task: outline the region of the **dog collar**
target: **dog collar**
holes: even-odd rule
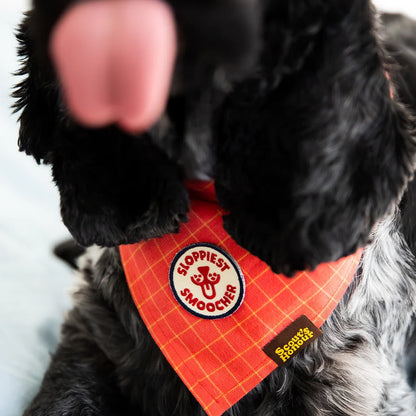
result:
[[[313,271],[303,271],[291,278],[273,273],[265,263],[238,245],[224,229],[222,223],[223,210],[216,201],[213,182],[192,182],[189,186],[191,205],[188,223],[181,224],[180,232],[136,244],[120,247],[122,261],[130,291],[138,310],[150,333],[168,361],[209,416],[219,416],[245,395],[280,365],[288,361],[321,333],[319,329],[335,308],[355,275],[361,256],[361,251],[335,262],[321,265]]]

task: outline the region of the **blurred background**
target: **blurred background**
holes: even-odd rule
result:
[[[42,376],[49,361],[50,353],[55,348],[63,315],[70,304],[69,290],[72,282],[72,273],[60,262],[53,258],[51,250],[55,244],[67,236],[66,228],[60,223],[57,192],[51,181],[49,167],[37,166],[32,158],[18,152],[16,141],[18,134],[17,117],[11,115],[10,87],[17,82],[12,75],[18,68],[14,33],[23,11],[29,8],[29,0],[0,0],[0,416],[19,416],[38,388]]]
[[[69,293],[73,280],[71,271],[52,256],[52,247],[66,237],[67,233],[60,220],[58,196],[50,177],[49,168],[36,165],[33,159],[18,152],[16,143],[18,134],[17,117],[11,114],[11,87],[18,79],[11,74],[18,69],[14,33],[23,13],[29,6],[29,0],[0,0],[0,194],[0,416],[20,416],[24,408],[36,392],[52,352],[56,346],[60,325],[66,310],[71,306]],[[406,13],[416,18],[416,0],[375,0],[376,6],[382,10]]]

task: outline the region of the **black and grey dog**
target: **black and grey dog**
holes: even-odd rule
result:
[[[345,256],[366,245],[360,269],[344,298],[324,325],[324,334],[283,368],[279,368],[225,414],[232,416],[416,415],[416,399],[406,369],[406,356],[412,336],[416,297],[416,184],[409,182],[415,167],[416,145],[412,113],[416,106],[416,23],[403,17],[390,15],[378,22],[370,0],[165,0],[173,10],[178,36],[178,52],[167,105],[156,124],[139,134],[128,133],[116,125],[88,128],[75,121],[65,104],[49,47],[51,31],[75,0],[34,0],[33,10],[26,16],[18,34],[25,78],[15,91],[16,109],[21,111],[20,150],[50,165],[61,196],[62,220],[82,246],[99,245],[89,250],[78,264],[83,281],[75,296],[75,305],[64,323],[61,340],[39,392],[24,415],[29,416],[116,416],[127,415],[188,416],[205,414],[166,361],[146,329],[131,299],[116,246],[174,233],[187,218],[188,200],[184,178],[214,178],[219,204],[227,210],[223,226],[238,243],[269,264],[274,271],[288,274]]]

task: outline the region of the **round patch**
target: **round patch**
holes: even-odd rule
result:
[[[243,300],[245,292],[245,282],[241,271],[235,260],[226,252],[217,246],[209,243],[198,243],[183,248],[175,257],[170,268],[170,283],[174,296],[183,307],[192,314],[205,319],[217,319],[229,316],[239,308]]]

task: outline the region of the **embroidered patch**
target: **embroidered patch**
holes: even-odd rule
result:
[[[237,263],[232,256],[219,247],[209,243],[198,243],[186,247],[179,252],[172,261],[170,269],[170,285],[176,299],[188,312],[205,319],[220,319],[231,315],[241,306],[245,292],[245,284],[243,275]]]
[[[314,340],[322,335],[322,331],[318,328],[304,315],[302,315],[291,324],[263,348],[263,351],[280,366],[288,362]]]

